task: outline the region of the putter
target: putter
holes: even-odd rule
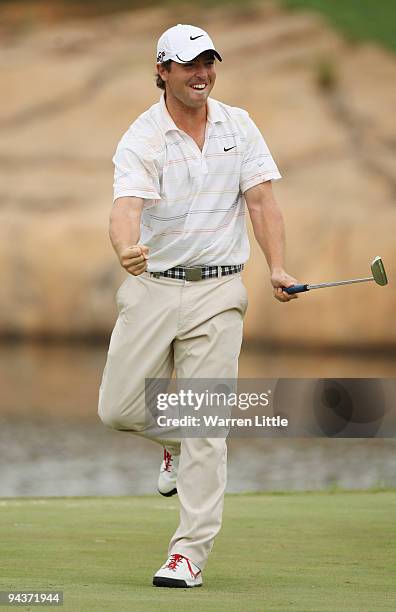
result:
[[[308,291],[314,289],[323,288],[356,283],[373,281],[382,286],[387,285],[388,282],[383,262],[379,255],[372,260],[371,267],[372,276],[370,277],[353,279],[312,285],[304,284],[293,285],[282,290],[289,294],[293,294]]]

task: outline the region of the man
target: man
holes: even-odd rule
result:
[[[129,274],[117,293],[119,316],[112,335],[100,392],[98,414],[107,426],[149,437],[145,414],[144,382],[146,378],[169,379],[175,369],[177,379],[213,378],[237,378],[243,319],[247,306],[246,290],[241,279],[241,271],[249,256],[249,245],[245,223],[245,200],[249,211],[256,238],[267,259],[275,298],[283,303],[296,298],[281,290],[297,282],[283,270],[284,228],[282,215],[272,194],[271,181],[279,179],[280,174],[260,133],[246,111],[209,99],[216,78],[215,60],[223,61],[208,34],[198,27],[180,24],[166,31],[159,39],[157,51],[157,85],[165,91],[159,102],[139,117],[122,137],[113,160],[115,165],[114,202],[110,219],[110,237],[121,264]],[[180,504],[180,524],[169,545],[167,560],[154,576],[155,586],[192,587],[202,585],[202,572],[221,524],[226,476],[226,442],[224,438],[196,438],[178,440],[155,440],[165,447],[158,485],[159,492],[166,496],[178,493]]]

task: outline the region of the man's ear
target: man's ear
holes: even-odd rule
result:
[[[156,65],[157,73],[159,74],[163,81],[166,81],[168,72],[163,66],[161,63],[157,63]],[[165,79],[164,77],[165,75]]]

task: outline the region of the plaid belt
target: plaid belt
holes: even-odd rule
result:
[[[204,279],[234,274],[242,271],[245,265],[241,264],[239,265],[216,266],[194,267],[190,267],[178,266],[162,272],[150,272],[150,275],[159,278],[160,276],[177,279],[191,281],[196,281]]]

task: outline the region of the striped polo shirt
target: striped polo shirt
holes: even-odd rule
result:
[[[161,99],[136,119],[122,137],[112,160],[115,166],[114,185],[114,200],[126,196],[135,196],[145,200],[141,217],[141,233],[139,243],[149,246],[148,270],[152,272],[163,271],[176,266],[223,265],[242,264],[248,260],[250,249],[246,226],[246,206],[243,194],[246,190],[264,181],[281,179],[281,175],[259,130],[246,111],[222,103],[211,98],[207,99],[207,121],[204,146],[202,152],[193,139],[176,126],[167,109],[163,94]]]

